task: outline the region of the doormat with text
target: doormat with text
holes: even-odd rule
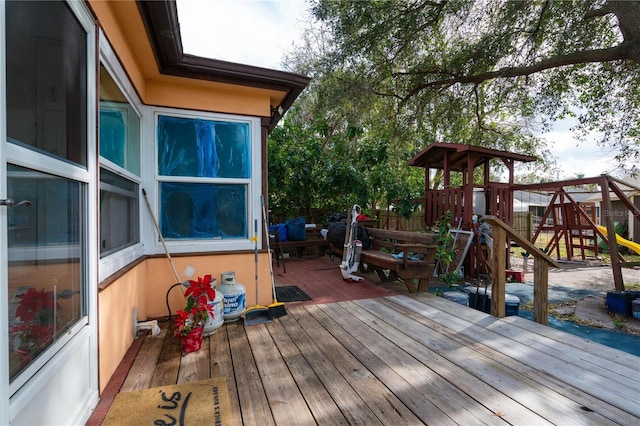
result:
[[[301,289],[297,286],[277,286],[276,289],[276,297],[278,302],[287,302],[306,301],[313,299]]]
[[[224,425],[229,423],[231,413],[230,402],[225,377],[218,377],[213,379],[147,389],[142,391],[126,392],[117,394],[104,420],[101,425],[140,425],[144,424],[187,425],[203,424]]]

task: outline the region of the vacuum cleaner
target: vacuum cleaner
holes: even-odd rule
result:
[[[361,212],[360,206],[354,204],[347,218],[347,224],[342,261],[340,267],[343,276],[343,280],[351,282],[360,282],[364,281],[364,278],[353,274],[358,270],[362,248],[362,242],[357,239],[357,229],[358,231],[357,219]]]

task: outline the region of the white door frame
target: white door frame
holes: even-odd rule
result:
[[[18,387],[9,384],[8,306],[8,272],[7,207],[0,207],[0,312],[2,328],[0,334],[0,424],[85,424],[99,399],[97,336],[97,269],[98,261],[97,210],[98,200],[96,176],[96,110],[97,106],[96,81],[96,24],[85,3],[81,1],[67,1],[68,5],[87,33],[87,169],[60,173],[86,185],[84,206],[86,226],[83,245],[86,249],[86,266],[83,277],[86,282],[84,289],[87,317],[72,327],[71,332],[53,345],[55,353],[42,361],[42,367]],[[7,197],[7,161],[33,167],[32,155],[21,148],[11,145],[7,141],[6,114],[0,113],[0,200]],[[6,39],[4,31],[0,35],[0,105],[6,105]],[[54,166],[54,161],[46,158],[38,161],[37,169],[58,174],[61,166]],[[0,22],[4,28],[6,13],[4,2],[0,2]]]

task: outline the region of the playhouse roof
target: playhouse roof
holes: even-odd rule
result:
[[[505,160],[510,160],[526,162],[536,161],[536,157],[471,145],[439,142],[436,142],[429,145],[415,156],[408,161],[408,165],[418,167],[443,169],[445,164],[445,159],[448,154],[449,169],[455,171],[461,171],[466,169],[468,158],[471,154],[475,157],[474,166],[488,160],[495,158]]]

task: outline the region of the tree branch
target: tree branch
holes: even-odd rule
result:
[[[470,75],[453,75],[448,78],[425,82],[416,86],[408,92],[404,99],[407,99],[425,89],[439,87],[449,87],[456,84],[478,84],[488,80],[500,78],[511,78],[530,75],[542,71],[549,69],[572,65],[634,59],[629,57],[629,53],[633,47],[626,42],[624,42],[613,48],[591,50],[576,52],[562,56],[558,56],[546,59],[534,64],[516,67],[504,67],[494,71]],[[430,74],[424,72],[412,73],[418,75]]]
[[[640,43],[640,2],[636,1],[613,1],[609,0],[607,4],[611,11],[617,18],[619,27],[625,41],[631,42],[637,45],[631,48],[637,56],[633,58],[637,61],[640,61],[640,49],[638,46]]]
[[[543,19],[549,7],[549,2],[547,1],[546,0],[539,14],[538,19],[538,20],[535,27],[531,33],[531,34],[534,39],[539,33],[542,26]]]
[[[412,16],[418,11],[424,11],[426,15],[427,8],[428,10],[433,17],[426,20],[416,28],[415,32],[410,32],[406,34],[405,38],[391,56],[392,60],[395,60],[399,54],[407,48],[408,45],[424,31],[439,21],[444,8],[447,4],[448,0],[444,1],[438,2],[426,1],[420,5],[416,5],[413,9],[410,7],[407,8],[413,13],[408,13],[406,10],[400,13],[403,16],[408,18],[406,19],[416,19]]]
[[[474,93],[475,103],[475,108],[474,106],[476,116],[476,120],[477,128],[481,131],[485,131],[491,132],[498,135],[501,135],[501,132],[493,128],[486,127],[484,124],[484,118],[483,120],[484,113],[480,104],[480,95],[478,91],[479,85],[475,84],[473,89]]]
[[[606,16],[608,14],[612,13],[612,11],[607,3],[604,6],[598,9],[590,11],[586,13],[583,19],[584,21],[592,19],[598,17]]]

